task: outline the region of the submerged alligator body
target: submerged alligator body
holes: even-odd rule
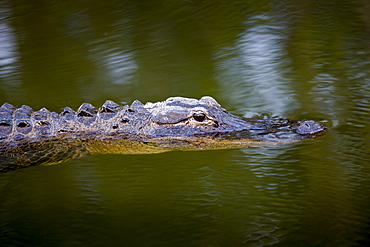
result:
[[[135,100],[131,105],[121,106],[108,99],[99,109],[88,103],[82,104],[76,112],[67,106],[62,113],[51,112],[45,108],[35,111],[25,105],[19,108],[7,103],[3,104],[0,108],[0,171],[7,171],[38,164],[54,164],[74,158],[93,154],[116,153],[126,154],[135,153],[156,153],[174,150],[218,149],[252,147],[293,142],[315,138],[326,132],[326,126],[312,120],[302,121],[284,119],[244,118],[233,115],[224,110],[212,97],[206,96],[199,100],[179,97],[172,97],[162,102],[143,104]]]

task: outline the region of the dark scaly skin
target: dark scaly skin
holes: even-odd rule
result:
[[[38,164],[56,164],[74,158],[92,154],[115,153],[125,154],[138,153],[154,153],[177,150],[222,149],[252,147],[288,143],[315,138],[325,133],[327,128],[323,125],[312,120],[304,121],[281,119],[244,118],[232,115],[220,106],[213,98],[206,96],[198,100],[179,97],[172,97],[163,102],[143,104],[135,100],[131,105],[121,106],[108,100],[99,109],[87,103],[82,104],[76,112],[67,106],[60,115],[43,108],[38,111],[33,111],[28,105],[17,108],[7,103],[3,104],[0,108],[0,171],[7,171]]]

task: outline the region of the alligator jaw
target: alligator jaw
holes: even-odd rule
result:
[[[256,142],[260,141],[266,145],[272,145],[282,143],[288,143],[307,140],[313,139],[322,135],[327,131],[327,127],[320,123],[316,122],[312,120],[305,121],[301,121],[289,120],[289,123],[287,124],[280,125],[281,120],[275,120],[266,120],[266,124],[265,128],[253,129],[254,128],[230,132],[220,138],[221,141],[227,141],[248,142]]]
[[[157,146],[169,149],[184,150],[207,149],[218,149],[241,148],[255,147],[290,143],[308,140],[316,138],[326,133],[327,127],[320,123],[313,121],[314,120],[301,121],[282,119],[256,119],[238,118],[237,126],[232,126],[238,130],[228,130],[227,128],[223,131],[209,132],[194,134],[190,134],[187,136],[164,136],[147,137],[144,142],[149,143],[155,143]]]
[[[91,141],[86,147],[87,151],[91,154],[137,154],[160,153],[175,150],[183,151],[202,150],[227,149],[247,148],[252,147],[268,146],[291,143],[313,139],[322,135],[327,131],[327,127],[319,123],[311,120],[305,121],[300,121],[281,119],[252,119],[238,118],[238,125],[241,130],[234,131],[216,132],[212,133],[208,132],[201,134],[184,136],[179,135],[175,136],[173,130],[168,129],[173,135],[150,136],[146,135],[129,135],[123,134],[120,136],[116,136],[109,138],[97,138]]]
[[[241,127],[241,121],[245,121],[245,129],[240,130],[201,134],[186,136],[144,136],[137,138],[138,142],[135,146],[134,153],[157,153],[175,150],[187,151],[194,150],[229,149],[256,147],[291,143],[313,139],[322,135],[327,131],[327,127],[319,123],[312,120],[304,121],[300,121],[281,119],[246,119],[240,118],[239,127]],[[117,153],[133,153],[133,149],[128,150],[124,148],[117,148],[117,140],[110,143],[112,144],[104,143],[104,152]],[[128,143],[124,139],[121,143]],[[98,153],[102,153],[101,149]]]

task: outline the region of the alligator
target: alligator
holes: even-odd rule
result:
[[[8,171],[33,165],[48,165],[60,163],[67,160],[88,155],[101,154],[127,154],[156,153],[174,150],[192,150],[242,148],[289,143],[316,138],[326,132],[327,127],[320,123],[310,120],[302,121],[278,118],[257,117],[253,118],[246,118],[233,115],[223,108],[211,96],[204,96],[200,100],[180,97],[172,97],[162,102],[141,104],[137,99],[130,105],[122,106],[108,99],[101,107],[97,108],[88,103],[84,103],[75,111],[69,107],[65,107],[61,113],[52,112],[44,108],[37,111],[26,105],[17,108],[7,102],[0,107],[0,172]]]

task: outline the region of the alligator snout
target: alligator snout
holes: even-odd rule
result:
[[[299,134],[305,135],[318,133],[323,131],[327,129],[325,126],[320,123],[316,122],[312,120],[308,120],[303,122],[298,126],[298,127],[296,132]]]

